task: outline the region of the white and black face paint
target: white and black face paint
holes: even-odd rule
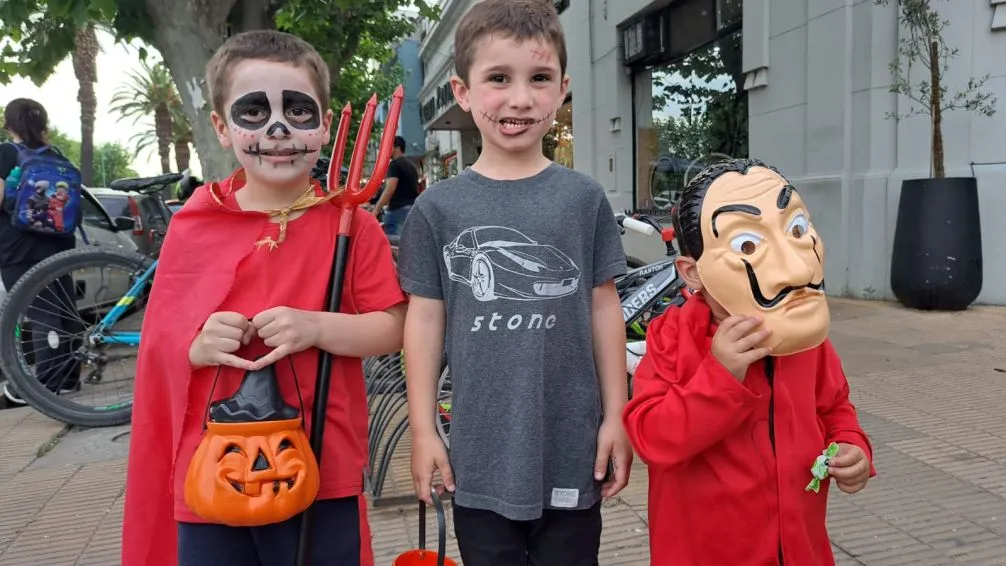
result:
[[[306,162],[308,158],[318,153],[323,142],[321,109],[317,101],[311,96],[300,91],[284,90],[270,94],[264,91],[250,92],[238,98],[231,106],[230,114],[232,129],[245,144],[241,152],[254,159],[260,167],[267,162],[274,167],[293,166]]]

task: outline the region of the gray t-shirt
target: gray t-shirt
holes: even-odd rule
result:
[[[554,164],[530,178],[503,181],[490,179],[469,169],[421,193],[404,225],[400,245],[399,272],[403,289],[410,294],[444,300],[447,314],[447,349],[453,389],[450,458],[456,481],[455,501],[458,505],[492,511],[516,521],[540,518],[542,509],[588,509],[600,499],[599,483],[593,478],[597,433],[602,417],[599,381],[593,358],[591,318],[592,288],[626,272],[626,261],[615,216],[599,184],[582,174]]]

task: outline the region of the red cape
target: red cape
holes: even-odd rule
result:
[[[141,331],[142,339],[137,362],[123,525],[122,566],[177,566],[177,525],[174,518],[173,468],[188,404],[191,370],[188,359],[189,346],[204,322],[226,298],[233,284],[239,263],[250,253],[268,221],[268,216],[229,211],[214,200],[209,185],[196,190],[183,209],[174,215],[162,248]],[[365,499],[361,494],[361,566],[373,566],[373,560]],[[329,244],[334,253],[335,242]]]

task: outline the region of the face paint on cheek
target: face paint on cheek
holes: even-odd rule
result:
[[[232,123],[246,130],[256,130],[262,128],[268,120],[271,114],[270,104],[266,93],[262,91],[258,91],[246,94],[237,99],[232,105],[230,115]],[[256,114],[262,118],[255,121],[249,121],[245,117],[252,114]]]
[[[283,90],[282,95],[283,109],[288,121],[292,127],[302,130],[317,130],[321,125],[321,118],[319,105],[312,97],[299,91]],[[310,113],[310,118],[302,122],[298,121],[291,113],[294,110]]]

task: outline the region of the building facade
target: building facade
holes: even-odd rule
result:
[[[890,261],[902,180],[930,176],[930,128],[927,115],[895,120],[888,115],[908,112],[912,102],[891,92],[890,62],[895,58],[901,31],[896,4],[878,5],[872,0],[556,0],[567,36],[571,97],[566,106],[568,133],[558,132],[557,157],[568,151],[571,166],[599,180],[615,210],[637,210],[663,217],[685,183],[707,162],[723,156],[760,158],[776,166],[802,192],[826,245],[827,286],[832,295],[890,299]],[[1006,224],[998,219],[1006,207],[1006,88],[1006,0],[958,0],[933,3],[949,22],[943,39],[958,51],[943,82],[951,95],[965,87],[970,77],[989,76],[984,88],[998,97],[997,112],[992,118],[961,110],[945,114],[943,124],[947,176],[973,176],[978,179],[984,258],[984,283],[979,303],[1006,304]],[[421,37],[424,83],[419,99],[430,155],[453,156],[451,174],[472,163],[478,155],[478,133],[470,117],[454,105],[449,86],[453,56],[452,37],[459,18],[476,0],[445,0],[441,22],[426,28]],[[653,261],[664,254],[661,241],[629,233],[624,238],[627,254],[640,261]]]

